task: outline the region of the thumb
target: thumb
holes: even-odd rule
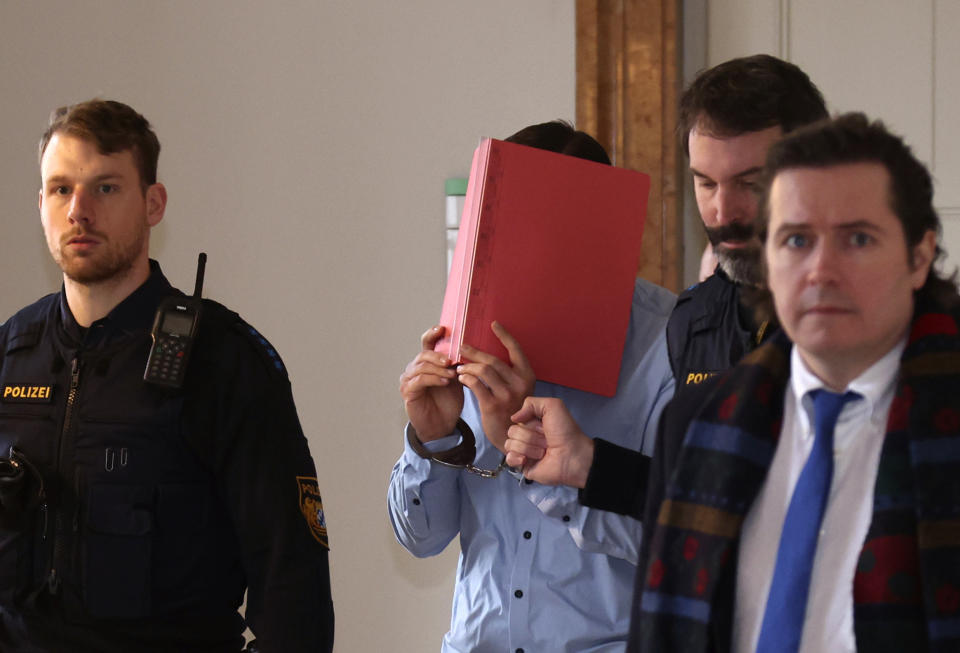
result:
[[[516,423],[521,424],[529,421],[533,419],[542,419],[543,415],[547,412],[547,406],[549,402],[549,398],[539,397],[527,397],[524,402],[521,408],[511,416],[511,420]]]

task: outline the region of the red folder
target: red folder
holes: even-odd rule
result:
[[[538,379],[608,396],[615,395],[630,312],[650,182],[646,174],[494,139],[483,139],[474,154],[465,203],[440,320],[447,334],[435,348],[457,363],[464,360],[459,349],[464,342],[509,362],[508,354],[489,326],[496,319],[518,340]]]

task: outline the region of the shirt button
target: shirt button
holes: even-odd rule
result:
[[[414,498],[413,500],[413,504],[418,506],[422,503],[421,502],[418,498]]]
[[[567,522],[569,522],[571,519],[569,515],[565,515],[562,517],[562,521]]]
[[[533,534],[529,531],[525,531],[523,534],[524,539],[531,539],[532,535]]]
[[[526,478],[524,480],[525,484],[529,485],[533,483],[534,481],[530,479]]]
[[[517,648],[515,652],[516,653],[524,653],[524,649],[522,648]]]
[[[514,592],[514,596],[519,599],[523,597],[523,591],[518,589]]]

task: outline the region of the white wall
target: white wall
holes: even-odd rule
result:
[[[317,467],[329,524],[338,652],[435,651],[448,623],[458,543],[437,559],[415,560],[396,544],[385,511],[386,484],[391,467],[400,452],[403,411],[396,386],[404,364],[417,352],[420,334],[438,318],[444,278],[443,181],[447,176],[466,176],[474,146],[481,135],[503,137],[529,123],[574,116],[574,0],[414,0],[410,2],[169,0],[13,1],[0,2],[0,225],[0,318],[59,286],[58,270],[49,262],[38,221],[36,143],[51,108],[97,95],[129,102],[153,122],[163,145],[159,174],[171,194],[166,217],[153,234],[152,250],[175,285],[191,289],[197,251],[209,253],[205,294],[232,306],[267,336],[284,356]]]

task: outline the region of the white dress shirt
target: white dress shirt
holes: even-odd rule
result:
[[[846,402],[834,430],[834,472],[814,559],[800,653],[852,652],[856,650],[853,626],[853,581],[859,555],[871,521],[874,489],[889,410],[894,394],[896,376],[905,341],[901,341],[897,346],[850,383],[846,389],[860,394],[864,399]],[[791,378],[785,393],[782,428],[774,458],[763,486],[744,521],[737,569],[733,643],[734,653],[749,653],[756,649],[774,569],[783,525],[794,487],[812,448],[814,439],[812,391],[826,387],[804,363],[794,346],[791,353]]]

